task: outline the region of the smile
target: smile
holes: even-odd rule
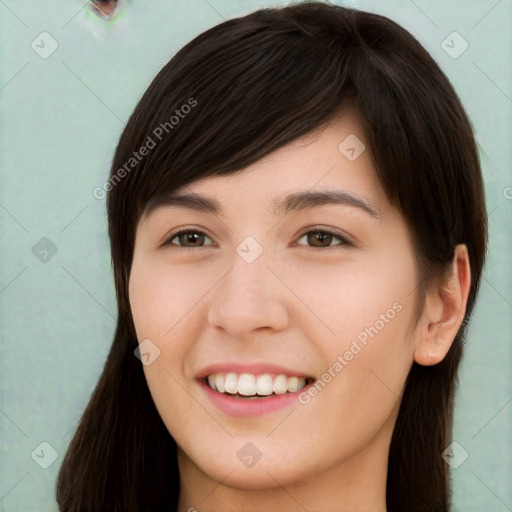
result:
[[[261,374],[243,373],[239,374],[232,372],[227,373],[216,373],[208,375],[205,380],[209,387],[213,390],[226,395],[242,398],[251,398],[255,399],[287,394],[288,393],[294,393],[302,389],[313,379],[297,376],[287,376],[283,374],[273,374],[267,373]]]

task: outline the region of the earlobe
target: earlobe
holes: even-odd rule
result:
[[[460,244],[455,247],[453,260],[450,271],[445,274],[427,293],[426,304],[423,314],[423,319],[419,326],[418,342],[414,352],[414,359],[418,364],[426,366],[434,365],[442,361],[448,352],[464,319],[471,281],[471,275],[468,252],[465,244]]]

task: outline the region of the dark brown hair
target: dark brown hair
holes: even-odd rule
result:
[[[137,223],[149,202],[201,177],[238,173],[269,153],[327,123],[347,104],[355,106],[361,114],[377,175],[391,203],[402,213],[414,238],[420,272],[419,288],[452,261],[455,244],[465,243],[468,247],[472,278],[465,319],[445,359],[437,365],[426,367],[414,363],[408,376],[390,448],[387,484],[387,512],[446,512],[451,508],[448,468],[440,455],[450,442],[457,367],[461,359],[466,327],[474,305],[487,248],[487,220],[477,147],[470,122],[452,86],[432,58],[411,34],[386,17],[320,2],[304,2],[281,8],[263,9],[243,17],[228,20],[204,32],[187,44],[163,67],[140,100],[121,135],[112,164],[107,201],[112,258],[118,305],[118,322],[111,350],[100,378],[63,461],[57,484],[57,498],[61,511],[96,510],[100,511],[175,510],[180,492],[176,444],[160,418],[147,387],[140,361],[134,355],[137,342],[128,299],[128,285]],[[135,151],[147,144],[150,137],[156,144],[145,157],[132,161]],[[164,135],[157,142],[155,129],[165,126]]]

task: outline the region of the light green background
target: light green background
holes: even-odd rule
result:
[[[0,212],[1,230],[1,414],[1,451],[0,510],[48,511],[57,509],[54,497],[56,475],[72,433],[99,376],[113,337],[116,308],[106,228],[105,203],[93,197],[92,190],[104,183],[118,137],[135,104],[156,73],[180,47],[202,31],[230,17],[245,14],[263,6],[281,5],[285,2],[214,0],[165,1],[135,0],[122,2],[117,21],[103,20],[93,14],[87,2],[76,0],[0,0],[1,180]],[[511,387],[512,280],[511,275],[512,175],[511,171],[512,77],[510,58],[512,46],[512,5],[510,0],[491,1],[363,0],[343,4],[387,15],[412,32],[429,51],[453,83],[472,120],[481,148],[490,226],[490,253],[460,375],[460,390],[456,396],[455,439],[470,455],[453,473],[455,512],[503,512],[512,510]],[[44,440],[58,452],[58,459],[47,469],[42,469],[30,455]],[[470,44],[467,50],[455,60],[440,45],[455,30]],[[30,46],[45,31],[59,43],[56,51],[44,60]],[[44,264],[32,253],[32,246],[46,236],[57,246],[57,253]]]

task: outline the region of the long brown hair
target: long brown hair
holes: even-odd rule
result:
[[[425,282],[452,260],[456,243],[467,244],[472,278],[465,319],[444,361],[434,366],[413,365],[408,376],[390,448],[387,484],[387,512],[446,512],[451,508],[448,468],[440,455],[450,442],[456,373],[462,354],[465,331],[477,294],[487,246],[487,220],[479,158],[471,124],[451,84],[431,57],[412,35],[387,17],[319,2],[304,2],[281,8],[264,9],[219,24],[191,40],[160,71],[138,103],[119,140],[106,189],[112,260],[118,306],[118,321],[113,343],[102,373],[62,463],[57,484],[57,498],[61,511],[93,510],[97,511],[176,510],[180,487],[175,442],[161,420],[149,392],[140,361],[134,355],[137,342],[128,299],[128,285],[137,223],[149,202],[201,177],[236,173],[279,148],[329,121],[348,102],[357,108],[363,119],[378,178],[392,204],[400,210],[412,233],[421,274],[418,289],[421,300]],[[145,156],[133,155],[143,146],[149,148]]]

